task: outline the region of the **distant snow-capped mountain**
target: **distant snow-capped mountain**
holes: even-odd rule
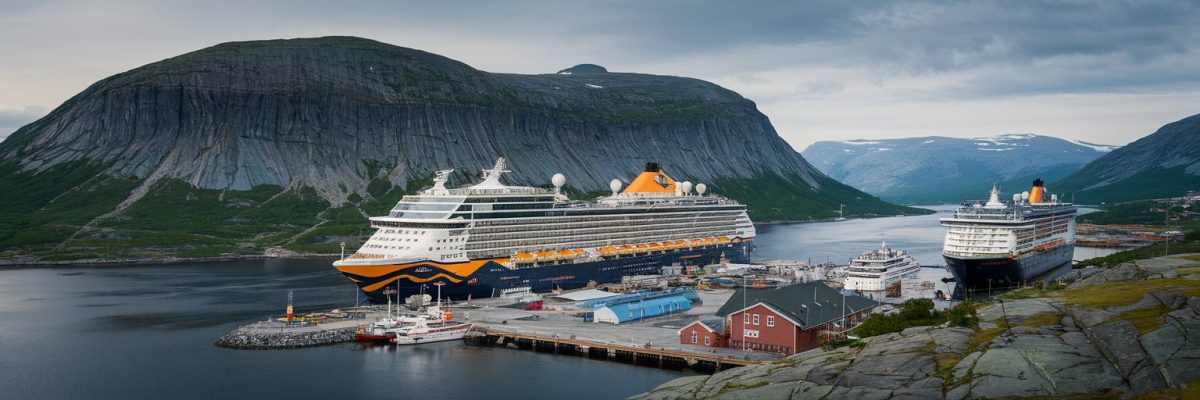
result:
[[[831,141],[816,142],[803,151],[803,156],[818,169],[830,176],[856,188],[892,201],[919,203],[954,201],[984,197],[991,184],[999,183],[1005,191],[1020,191],[1035,178],[1051,181],[1071,174],[1089,162],[1119,147],[1080,141],[1071,141],[1049,136],[1030,134],[1008,134],[993,137],[973,138],[956,138],[935,136],[895,139]]]

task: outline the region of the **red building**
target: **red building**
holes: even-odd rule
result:
[[[723,319],[719,319],[698,320],[690,324],[679,330],[680,340],[681,344],[715,347],[727,347],[727,335],[724,334]]]
[[[715,347],[719,343],[726,347],[769,352],[791,355],[821,346],[821,333],[842,331],[842,321],[852,327],[865,318],[879,303],[864,297],[855,295],[846,295],[819,282],[814,282],[787,286],[774,289],[740,289],[717,311],[716,315],[723,318],[718,334],[710,340]],[[679,330],[681,343],[703,345],[691,342],[694,333],[700,343],[704,340],[705,331],[714,329],[715,324],[698,321]]]

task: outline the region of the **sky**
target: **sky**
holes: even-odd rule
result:
[[[95,81],[142,65],[223,42],[337,35],[357,36],[440,54],[489,72],[550,73],[582,62],[602,65],[613,71],[696,77],[729,88],[754,101],[784,139],[799,151],[815,141],[894,138],[931,135],[973,137],[1032,132],[1097,143],[1123,145],[1155,131],[1160,126],[1200,112],[1200,1],[895,1],[505,1],[491,0],[422,2],[388,1],[108,1],[0,0],[0,137],[41,117]]]

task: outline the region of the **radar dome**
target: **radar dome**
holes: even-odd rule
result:
[[[552,176],[552,184],[557,188],[561,188],[565,184],[566,180],[565,175],[557,173]]]
[[[698,183],[700,184],[696,184],[695,188],[698,194],[703,196],[707,189],[706,185],[702,183]]]
[[[1021,193],[1022,200],[1024,201],[1029,199],[1030,197],[1030,193],[1029,191],[1025,191]]]
[[[617,179],[613,179],[610,183],[610,188],[614,194],[618,193],[621,189],[623,185],[621,181]]]
[[[1013,202],[1020,202],[1022,197],[1023,196],[1019,193],[1014,193],[1013,196]]]
[[[693,187],[693,184],[689,181],[685,181],[681,183],[681,188],[684,195],[690,194],[691,191]]]

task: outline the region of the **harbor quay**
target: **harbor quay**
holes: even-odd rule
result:
[[[585,321],[581,315],[591,311],[575,302],[550,296],[539,296],[544,305],[538,310],[528,310],[518,306],[522,299],[499,297],[444,304],[441,308],[453,312],[453,320],[473,324],[465,343],[472,345],[499,346],[515,349],[588,357],[662,368],[691,368],[702,371],[716,371],[726,368],[767,362],[782,358],[783,354],[680,344],[679,330],[705,316],[712,316],[735,292],[730,289],[708,289],[695,292],[701,300],[688,310],[661,316],[616,324]],[[290,325],[279,318],[240,326],[217,340],[216,345],[236,349],[290,349],[353,342],[355,332],[370,323],[388,315],[388,306],[371,305],[299,314]]]

